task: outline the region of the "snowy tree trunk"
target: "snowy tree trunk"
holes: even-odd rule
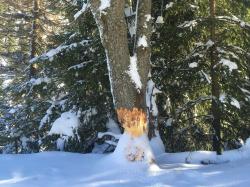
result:
[[[124,136],[130,137],[129,145],[122,145],[118,143],[117,150],[125,150],[126,158],[131,161],[146,160],[151,163],[154,163],[153,155],[150,147],[148,138],[145,138],[148,134],[146,101],[145,100],[146,88],[150,64],[150,58],[151,52],[150,47],[151,25],[151,0],[138,0],[137,19],[137,33],[136,44],[133,56],[134,61],[137,66],[141,86],[134,85],[136,81],[130,79],[128,71],[129,72],[132,62],[129,51],[128,40],[128,28],[126,23],[124,11],[125,5],[125,0],[90,0],[90,7],[99,29],[102,42],[106,52],[107,61],[111,86],[115,107],[117,111],[119,121],[121,122],[125,130]],[[144,143],[137,144],[138,140],[143,140]]]
[[[219,76],[219,69],[220,67],[216,65],[218,61],[216,51],[216,36],[215,27],[216,29],[215,22],[215,18],[216,0],[210,0],[210,15],[211,19],[210,30],[211,39],[214,43],[214,45],[210,48],[210,52],[211,68],[210,66],[211,74],[211,84],[212,88],[211,89],[212,99],[212,103],[211,110],[213,117],[212,126],[214,131],[213,140],[213,150],[217,152],[218,155],[220,155],[222,150],[221,149],[221,114],[219,102],[220,91]]]
[[[136,48],[137,62],[138,70],[142,84],[142,88],[140,94],[137,94],[137,107],[146,109],[146,102],[145,97],[149,71],[150,71],[150,62],[151,54],[150,41],[152,29],[151,22],[151,0],[139,0],[138,9],[138,15],[137,20],[138,18],[137,25],[137,41]]]
[[[141,80],[143,86],[141,90],[140,94],[137,94],[136,104],[139,108],[148,109],[148,135],[150,139],[155,136],[155,132],[153,116],[150,110],[146,105],[146,100],[145,100],[147,85],[148,78],[148,74],[150,70],[150,66],[151,52],[150,41],[152,30],[151,6],[152,3],[151,0],[139,0],[138,5],[138,15],[137,20],[138,18],[137,27],[137,42],[136,49],[138,69]]]
[[[109,74],[111,86],[114,102],[116,108],[127,108],[131,109],[134,107],[136,95],[136,91],[128,76],[127,72],[130,64],[130,57],[128,45],[127,31],[127,27],[124,15],[124,11],[125,1],[121,0],[117,1],[113,0],[110,1],[110,6],[104,9],[101,8],[101,3],[106,1],[101,2],[98,0],[92,0],[90,3],[92,12],[94,15],[97,24],[99,28],[101,39],[106,52],[107,62],[109,70]]]

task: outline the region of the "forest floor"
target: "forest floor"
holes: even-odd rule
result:
[[[140,187],[144,186],[151,187],[166,187],[170,186],[179,187],[191,187],[195,186],[204,187],[230,187],[234,186],[241,187],[250,187],[250,146],[248,145],[238,150],[228,151],[218,160],[214,153],[201,151],[189,153],[165,153],[158,156],[157,159],[160,169],[149,168],[145,163],[127,163],[119,162],[119,158],[116,158],[114,154],[105,155],[101,154],[84,154],[60,152],[46,152],[34,154],[10,155],[0,155],[0,186],[7,187],[121,187]],[[209,161],[217,161],[213,164],[205,165],[200,163],[201,160]]]

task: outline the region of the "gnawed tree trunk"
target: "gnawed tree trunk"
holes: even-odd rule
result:
[[[137,23],[136,42],[133,57],[137,62],[137,67],[141,83],[140,87],[136,87],[130,78],[128,73],[131,62],[128,43],[128,28],[126,23],[124,11],[125,5],[125,0],[89,0],[90,7],[99,29],[102,42],[106,52],[107,61],[112,92],[115,106],[119,120],[122,124],[125,130],[124,136],[130,136],[130,144],[117,146],[120,151],[121,147],[125,153],[126,158],[131,161],[146,160],[150,163],[154,163],[154,157],[150,148],[148,139],[147,110],[145,97],[149,71],[150,67],[150,58],[151,52],[150,48],[151,26],[151,0],[138,0],[137,19]],[[138,144],[139,140],[143,140],[144,143]]]
[[[211,74],[211,86],[212,102],[211,111],[213,116],[212,127],[214,131],[213,140],[213,150],[219,155],[223,154],[222,153],[221,142],[221,114],[219,101],[220,93],[219,74],[219,70],[220,66],[216,65],[218,62],[218,58],[216,52],[216,36],[215,27],[216,29],[215,22],[216,1],[217,0],[210,0],[210,16],[211,20],[210,27],[210,31],[211,39],[214,43],[214,45],[210,48],[210,52],[211,68],[210,66]]]

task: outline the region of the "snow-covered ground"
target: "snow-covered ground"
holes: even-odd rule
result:
[[[142,163],[135,163],[121,162],[115,153],[107,155],[99,154],[83,154],[60,152],[45,152],[36,154],[16,155],[0,155],[0,186],[7,187],[86,187],[117,187],[121,186],[132,187],[139,187],[143,186],[152,187],[169,187],[167,186],[182,187],[196,186],[203,187],[209,186],[218,187],[229,187],[233,186],[242,187],[250,187],[250,140],[245,146],[238,150],[226,152],[219,160],[213,152],[173,153],[175,154],[165,153],[157,156],[157,161],[161,169],[155,170]],[[204,165],[200,164],[200,160],[216,160],[217,164]]]

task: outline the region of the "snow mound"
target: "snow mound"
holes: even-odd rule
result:
[[[156,133],[156,137],[154,137],[149,141],[151,142],[149,142],[153,152],[155,156],[157,156],[161,154],[165,153],[165,147],[160,137],[159,132],[159,131],[154,132]]]
[[[118,154],[86,154],[59,152],[45,152],[34,154],[22,154],[16,155],[0,154],[0,186],[9,187],[79,187],[117,187],[121,186],[126,187],[165,187],[169,186],[178,187],[210,186],[225,187],[250,187],[250,181],[249,174],[250,170],[250,137],[241,149],[228,151],[225,151],[223,155],[227,155],[229,161],[234,160],[233,162],[224,162],[214,165],[201,165],[199,161],[206,158],[210,160],[217,157],[215,153],[207,151],[197,151],[190,154],[189,152],[181,153],[164,153],[158,160],[159,167],[153,164],[148,167],[145,163],[137,162],[127,162],[124,164],[117,158]],[[199,164],[185,164],[185,157],[191,156],[191,163],[197,162]],[[126,136],[123,140],[126,142],[130,137]]]
[[[138,154],[142,154],[143,156],[141,157],[145,159],[139,161],[146,161],[146,163],[151,163],[152,159],[154,160],[154,156],[151,148],[149,142],[147,135],[143,135],[139,137],[135,138],[133,137],[129,134],[125,132],[124,133],[120,138],[116,148],[113,154],[112,153],[113,160],[120,164],[122,163],[126,164],[130,162],[129,160],[136,160],[136,156],[138,156]]]
[[[74,135],[74,130],[77,129],[80,124],[80,122],[76,114],[71,111],[69,111],[61,114],[61,115],[62,116],[55,120],[49,133],[49,135],[56,134],[63,135],[71,137]]]
[[[161,164],[162,163],[185,163],[192,164],[209,163],[213,163],[218,164],[245,159],[250,158],[250,139],[249,137],[244,145],[244,146],[239,149],[224,151],[222,155],[216,155],[216,152],[212,151],[198,151],[190,152],[170,153],[166,153],[162,154],[156,158],[157,162],[157,163]]]
[[[250,153],[250,139],[249,137],[246,141],[245,146],[244,144],[244,148],[249,150]]]

